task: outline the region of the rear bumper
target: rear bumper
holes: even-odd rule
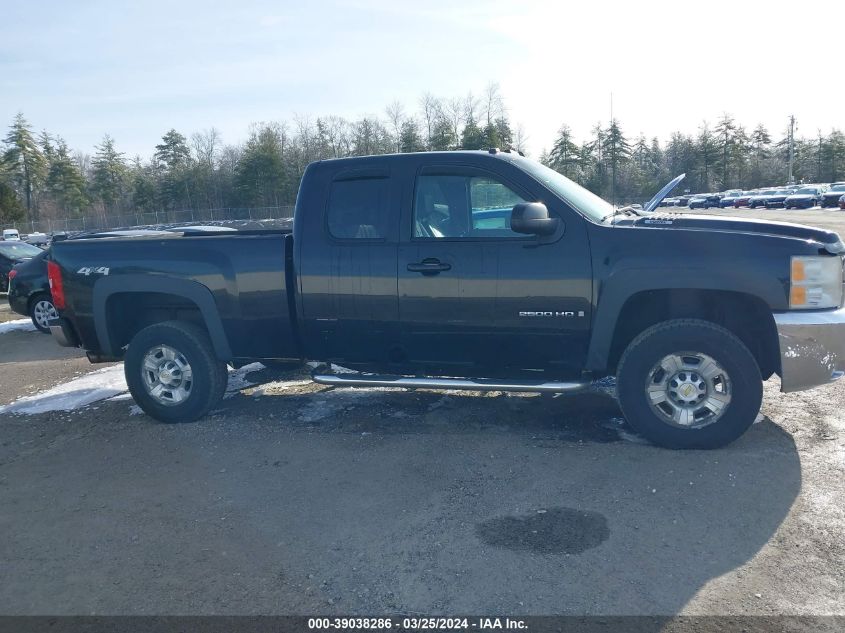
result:
[[[811,311],[796,311],[773,314],[778,334],[781,365],[782,392],[801,391],[832,382],[845,375],[845,307],[837,310]]]
[[[73,328],[68,320],[63,318],[52,319],[47,323],[51,334],[54,339],[60,346],[67,347],[79,347],[78,338]]]

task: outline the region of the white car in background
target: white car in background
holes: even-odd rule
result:
[[[2,239],[5,241],[20,241],[20,236],[18,230],[14,229],[4,229],[2,233]]]

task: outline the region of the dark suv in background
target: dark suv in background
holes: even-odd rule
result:
[[[47,274],[47,252],[39,249],[39,253],[34,257],[15,266],[9,275],[8,301],[12,310],[22,315],[29,316],[37,329],[42,332],[49,333],[48,321],[58,316],[52,300]]]
[[[0,241],[0,292],[6,292],[9,286],[9,281],[8,276],[16,264],[32,258],[42,253],[42,250],[25,242],[16,240],[14,241]]]

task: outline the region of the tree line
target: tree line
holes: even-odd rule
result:
[[[14,118],[0,148],[0,225],[25,220],[77,218],[93,214],[106,215],[188,209],[197,210],[236,207],[274,207],[293,204],[306,164],[319,159],[382,153],[508,147],[523,150],[527,140],[523,126],[512,124],[498,85],[490,84],[481,95],[439,99],[428,92],[422,96],[415,111],[409,113],[399,101],[387,105],[382,116],[367,116],[352,120],[337,116],[298,116],[289,121],[252,124],[245,142],[227,145],[214,128],[186,136],[173,128],[165,133],[149,158],[127,157],[112,137],[106,134],[91,155],[71,149],[59,135],[44,131],[37,134],[21,112]],[[657,138],[627,137],[617,120],[594,126],[589,139],[578,142],[567,125],[562,126],[550,148],[542,152],[541,161],[610,201],[642,202],[680,171],[688,173],[687,187],[694,191],[751,188],[785,182],[787,153],[786,137],[775,140],[762,124],[749,132],[726,113],[712,128],[705,122],[694,135],[675,132],[663,146]],[[795,178],[805,181],[830,181],[845,179],[845,136],[836,128],[829,133],[795,140]]]
[[[550,150],[542,152],[541,161],[608,200],[618,202],[642,202],[650,198],[661,186],[680,173],[688,174],[682,187],[694,193],[723,191],[729,189],[750,189],[787,184],[789,169],[789,133],[787,129],[776,139],[763,124],[749,130],[724,113],[713,127],[705,121],[694,135],[675,132],[663,146],[657,138],[648,139],[642,135],[632,138],[625,135],[618,120],[614,120],[606,127],[597,124],[586,141],[577,142],[568,125],[561,127]],[[821,183],[845,180],[845,134],[834,128],[827,134],[819,132],[813,138],[795,138],[793,150],[793,178],[800,183],[814,182]]]

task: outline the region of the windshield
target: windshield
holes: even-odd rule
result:
[[[831,189],[832,192],[845,192],[845,184],[840,184],[838,185],[834,185]]]
[[[4,256],[10,259],[17,260],[33,257],[43,252],[41,249],[26,243],[17,241],[13,242],[0,242],[0,255]]]
[[[810,187],[805,187],[800,189],[795,193],[800,194],[816,194],[818,190],[816,188]]]
[[[606,216],[614,212],[614,207],[600,197],[587,190],[563,175],[533,160],[519,160],[514,164],[542,183],[554,193],[577,210],[597,222]]]

